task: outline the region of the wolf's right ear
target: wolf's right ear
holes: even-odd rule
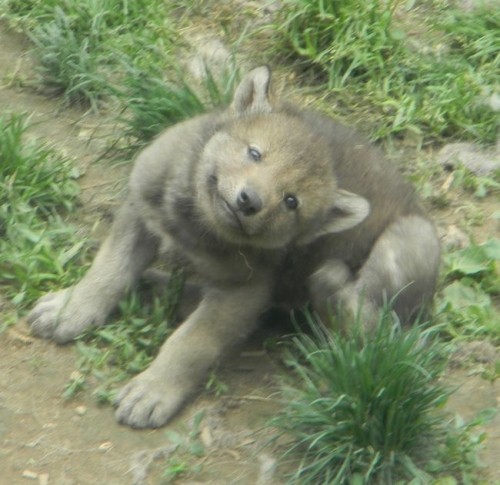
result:
[[[272,109],[269,99],[269,92],[271,77],[271,70],[266,66],[261,66],[250,71],[242,80],[237,88],[232,101],[231,107],[237,114],[260,113],[269,113]]]

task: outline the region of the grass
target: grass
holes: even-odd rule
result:
[[[163,477],[167,479],[166,484],[182,476],[189,474],[195,474],[201,470],[201,463],[206,454],[205,446],[200,438],[202,421],[204,417],[204,411],[194,414],[189,430],[185,427],[179,432],[169,430],[166,434],[168,440],[174,447],[172,455],[168,460],[163,473]]]
[[[69,160],[63,158],[50,148],[38,142],[29,140],[27,135],[28,125],[26,116],[12,114],[0,116],[0,164],[2,168],[0,176],[0,288],[18,307],[25,307],[50,288],[67,284],[81,274],[78,264],[85,260],[86,242],[61,216],[71,211],[76,207],[79,189],[75,179],[78,175]]]
[[[34,54],[39,61],[38,71],[41,76],[40,82],[49,89],[50,93],[54,95],[62,95],[64,101],[68,104],[78,105],[82,107],[91,107],[96,111],[106,92],[106,79],[101,71],[102,53],[98,51],[104,27],[102,14],[90,19],[88,28],[80,31],[75,27],[73,19],[57,6],[54,10],[54,18],[49,22],[36,26],[29,35],[35,46]]]
[[[39,84],[48,88],[50,93],[61,95],[65,103],[98,110],[110,95],[109,87],[121,77],[120,64],[115,60],[125,55],[140,58],[143,63],[167,64],[167,59],[173,48],[173,33],[163,19],[167,18],[168,10],[165,3],[160,0],[130,2],[126,0],[66,0],[62,2],[48,2],[7,0],[3,8],[11,22],[20,24],[27,33],[35,46],[34,55],[40,61],[37,69],[40,75]],[[150,45],[156,45],[159,49],[149,49]]]
[[[500,63],[498,33],[500,26],[500,12],[485,7],[476,9],[472,12],[460,12],[447,5],[442,11],[436,6],[426,17],[407,10],[408,27],[401,22],[402,5],[397,0],[386,2],[375,0],[350,0],[338,2],[287,0],[274,25],[276,57],[286,55],[318,82],[323,82],[329,93],[324,99],[328,103],[331,98],[352,113],[357,112],[357,118],[369,120],[374,139],[413,133],[428,141],[449,138],[472,139],[487,143],[495,141],[499,128],[498,116],[484,101],[486,96],[497,91],[500,80]],[[432,39],[429,46],[418,44],[420,37]],[[420,25],[416,41],[411,35],[416,23]]]
[[[199,86],[194,86],[183,73],[179,71],[172,81],[165,80],[162,70],[152,67],[145,69],[135,65],[133,60],[124,59],[126,75],[121,86],[114,89],[114,95],[123,105],[123,114],[121,120],[126,137],[137,140],[138,146],[144,145],[165,128],[181,121],[210,110],[219,108],[229,104],[239,77],[238,69],[234,64],[230,65],[222,75],[220,79],[216,79],[209,70]]]
[[[452,338],[490,338],[496,345],[500,344],[500,315],[492,300],[499,297],[500,291],[499,263],[500,259],[500,241],[496,239],[491,239],[482,244],[473,244],[468,247],[446,254],[444,261],[444,281],[442,290],[437,299],[436,312],[438,319],[443,322],[446,331]]]
[[[180,42],[179,37],[170,27],[169,12],[177,6],[159,0],[132,2],[124,0],[106,0],[101,2],[94,0],[39,3],[35,1],[20,2],[9,0],[4,8],[11,21],[20,23],[27,32],[34,45],[34,55],[39,60],[38,71],[40,76],[37,82],[51,94],[60,96],[65,103],[96,111],[105,109],[109,105],[121,113],[118,120],[124,129],[119,144],[130,143],[126,150],[128,154],[143,145],[164,128],[182,120],[229,103],[238,77],[238,69],[232,63],[218,80],[209,71],[199,87],[171,60]]]
[[[442,410],[450,391],[439,382],[445,363],[443,348],[434,330],[415,327],[407,331],[402,330],[388,310],[381,315],[376,331],[367,339],[356,330],[349,338],[331,333],[308,316],[311,335],[301,334],[294,338],[293,347],[286,361],[293,374],[282,386],[283,411],[270,422],[280,430],[286,443],[284,459],[299,464],[296,472],[291,478],[291,483],[370,484],[413,483],[418,484],[431,483],[432,477],[444,472],[449,475],[463,471],[456,462],[458,453],[463,466],[470,461],[465,457],[466,430],[462,427],[458,432],[446,425]]]
[[[453,8],[445,2],[432,1],[423,6],[406,7],[400,0],[345,0],[341,2],[286,0],[277,15],[271,29],[274,34],[272,48],[267,39],[267,50],[272,49],[276,65],[295,65],[305,81],[322,87],[323,107],[328,111],[335,104],[335,114],[344,114],[370,128],[373,138],[418,137],[428,143],[447,138],[476,140],[485,143],[495,142],[499,128],[498,115],[488,104],[488,98],[498,93],[500,62],[498,34],[500,27],[500,11],[482,6],[468,13]],[[62,95],[65,101],[96,109],[113,100],[113,92],[156,98],[156,94],[172,96],[172,103],[184,105],[186,117],[199,110],[191,87],[181,78],[163,85],[166,71],[175,71],[178,66],[171,61],[182,42],[173,27],[180,2],[109,0],[97,0],[50,2],[7,0],[1,9],[12,22],[20,24],[29,34],[35,44],[43,84]],[[178,119],[171,107],[152,104],[147,106],[149,113],[170,111],[173,120]],[[196,1],[187,6],[190,11],[200,8]],[[137,106],[133,106],[130,117],[135,118]],[[228,30],[226,14],[222,30]],[[130,58],[125,67],[119,59]],[[144,87],[133,84],[142,80],[146,83]],[[262,60],[267,56],[260,53],[254,56]],[[235,24],[240,25],[242,19],[234,18]]]
[[[330,88],[340,88],[349,83],[351,79],[367,81],[375,76],[379,76],[393,50],[401,46],[391,30],[391,23],[397,1],[392,0],[383,4],[375,0],[335,2],[293,0],[286,2],[288,8],[282,10],[280,22],[275,28],[283,33],[282,43],[277,48],[282,52],[290,52],[299,57],[309,60],[313,66],[317,66],[326,78]]]

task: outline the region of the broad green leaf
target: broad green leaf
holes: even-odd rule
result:
[[[487,254],[485,250],[482,246],[471,246],[452,253],[447,256],[447,262],[450,268],[449,272],[457,272],[466,275],[471,275],[490,270],[491,259]]]
[[[500,261],[500,240],[495,238],[491,239],[488,240],[488,241],[481,245],[481,247],[488,258],[491,259],[495,260]]]
[[[443,299],[451,304],[453,308],[458,309],[473,306],[478,306],[483,307],[491,304],[489,296],[482,291],[472,286],[467,285],[460,281],[455,281],[443,289]]]

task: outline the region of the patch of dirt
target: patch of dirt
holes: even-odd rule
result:
[[[156,430],[133,430],[116,424],[111,407],[99,407],[88,389],[72,400],[64,401],[62,392],[76,366],[78,354],[73,345],[57,346],[50,342],[31,338],[24,321],[0,335],[0,443],[1,483],[12,485],[31,484],[48,485],[142,485],[163,483],[165,470],[169,465],[171,472],[184,470],[175,483],[224,485],[233,484],[276,484],[285,483],[280,470],[275,470],[275,458],[262,448],[269,438],[260,428],[279,408],[273,397],[275,390],[272,378],[280,369],[262,348],[266,331],[258,334],[224,365],[217,376],[228,386],[229,394],[219,397],[203,392],[167,428]],[[26,53],[27,45],[24,38],[9,30],[0,21],[0,112],[27,112],[30,117],[32,135],[43,138],[74,159],[83,175],[81,179],[83,205],[79,222],[84,226],[90,227],[97,214],[106,216],[116,204],[117,193],[124,183],[129,168],[114,166],[104,161],[93,163],[104,146],[92,135],[103,130],[113,130],[98,116],[62,107],[59,103],[20,86],[15,80],[33,77],[33,61]],[[500,391],[498,382],[492,384],[462,369],[454,369],[449,376],[451,382],[459,386],[450,403],[450,408],[467,419],[483,409],[500,406]],[[481,456],[486,466],[485,483],[500,483],[500,415],[486,426],[488,436]],[[194,452],[175,453],[173,441],[166,434],[174,429],[183,441],[179,447],[188,446],[193,417],[202,410],[204,414],[199,437],[208,453],[198,458]],[[442,224],[459,223],[460,214],[448,220],[450,212],[439,216]]]
[[[229,386],[231,394],[218,398],[204,392],[170,425],[160,430],[135,430],[116,424],[111,407],[99,407],[89,392],[80,393],[77,398],[67,401],[63,399],[62,392],[74,369],[77,356],[74,346],[59,346],[29,337],[27,327],[21,323],[0,336],[2,355],[0,359],[0,462],[4,464],[0,483],[12,485],[42,482],[42,478],[48,475],[50,485],[89,485],[99,483],[110,485],[132,484],[136,485],[159,484],[170,458],[179,465],[179,460],[185,460],[186,473],[178,483],[199,483],[219,485],[250,483],[257,483],[274,460],[259,448],[268,438],[261,432],[255,433],[278,407],[271,397],[273,390],[270,376],[276,373],[276,368],[264,352],[260,351],[256,339],[253,351],[246,351],[236,356],[221,369],[217,376]],[[189,452],[174,454],[175,444],[167,438],[167,430],[176,430],[186,446],[190,444],[188,436],[193,418],[199,412],[205,413],[200,429],[201,441],[209,453],[199,458]],[[260,483],[272,484],[281,482],[270,478]],[[202,464],[202,471],[195,473]]]
[[[457,389],[450,398],[448,407],[459,416],[467,421],[475,418],[487,409],[497,410],[491,421],[477,427],[474,434],[485,433],[486,437],[479,455],[480,463],[484,471],[484,479],[479,483],[500,485],[500,466],[498,460],[500,453],[500,415],[498,411],[500,407],[500,386],[497,380],[492,383],[486,381],[479,376],[471,376],[464,372],[460,373],[452,372],[449,377],[451,382]]]

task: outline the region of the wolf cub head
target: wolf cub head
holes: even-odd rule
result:
[[[323,137],[313,131],[301,117],[274,107],[269,96],[270,72],[267,67],[260,67],[250,72],[240,83],[225,119],[205,146],[196,176],[199,209],[218,236],[230,242],[266,248],[279,248],[291,244],[306,244],[325,234],[343,231],[360,223],[369,214],[369,203],[363,198],[338,187],[331,154]]]

